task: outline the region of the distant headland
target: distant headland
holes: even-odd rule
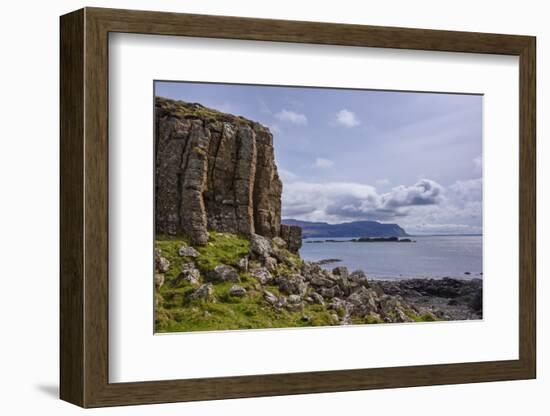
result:
[[[283,219],[281,223],[290,226],[298,226],[302,228],[302,238],[321,238],[344,237],[355,237],[359,236],[380,237],[388,238],[389,237],[408,237],[409,235],[402,227],[397,224],[387,224],[374,221],[358,221],[335,224],[331,224],[324,222],[312,222],[293,219]]]

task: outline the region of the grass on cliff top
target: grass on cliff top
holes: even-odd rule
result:
[[[212,122],[219,121],[223,121],[230,122],[241,125],[254,125],[258,123],[240,116],[222,112],[196,103],[190,103],[178,100],[173,100],[168,98],[156,96],[156,103],[163,108],[170,111],[171,114],[182,118],[207,120]]]

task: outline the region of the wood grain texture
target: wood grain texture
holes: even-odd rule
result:
[[[520,101],[519,105],[520,123],[520,138],[519,149],[520,155],[519,208],[520,222],[519,226],[520,236],[519,281],[520,307],[519,331],[520,341],[520,359],[529,370],[532,378],[536,378],[536,41],[534,37],[523,50],[520,55]]]
[[[343,391],[534,378],[536,373],[535,294],[535,105],[535,38],[523,36],[350,25],[106,9],[88,8],[61,17],[61,398],[81,406],[90,407]],[[128,383],[108,383],[108,49],[108,32],[118,32],[234,39],[460,52],[515,55],[520,56],[520,268],[519,272],[520,300],[520,355],[519,360],[352,370]]]
[[[84,12],[80,10],[61,19],[60,26],[61,33],[60,40],[60,168],[60,398],[79,405],[84,405],[83,378],[86,371],[83,360],[84,338],[84,316],[83,259],[84,249],[83,206],[84,186],[83,182],[84,162],[83,152],[84,124],[84,80],[83,76],[84,62]]]
[[[86,8],[87,12],[102,23],[105,30],[117,32],[216,38],[339,45],[350,46],[447,51],[495,54],[505,54],[518,55],[529,42],[530,37],[525,36],[419,29],[311,22],[188,14],[92,8]]]
[[[84,329],[86,336],[84,360],[86,364],[85,385],[85,407],[97,401],[108,379],[108,32],[101,28],[101,22],[86,12],[86,26],[84,56],[86,64],[84,69],[85,89],[85,110],[84,149],[85,167],[84,182],[85,186],[84,207],[85,253],[84,260],[85,316]]]

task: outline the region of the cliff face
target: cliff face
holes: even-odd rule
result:
[[[279,178],[274,158],[273,137],[267,128],[258,123],[240,117],[222,113],[202,106],[157,97],[155,111],[156,131],[156,232],[163,234],[189,236],[194,244],[203,245],[209,240],[207,230],[235,233],[247,236],[257,234],[270,238],[282,236],[296,252],[296,234],[301,232],[293,227],[283,226],[281,231],[281,205],[282,183]],[[294,242],[289,241],[291,234]]]

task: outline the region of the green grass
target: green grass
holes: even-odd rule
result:
[[[172,284],[179,273],[183,264],[194,261],[202,272],[204,281],[204,274],[221,264],[236,266],[238,261],[249,253],[249,241],[241,237],[227,233],[209,232],[209,244],[203,247],[196,247],[200,254],[196,259],[181,257],[178,252],[181,245],[188,245],[188,240],[166,236],[158,236],[155,245],[170,262],[170,270],[165,274],[166,282],[159,290],[157,296],[159,300],[156,310],[156,332],[174,332],[236,329],[323,326],[334,324],[329,311],[322,305],[306,305],[303,311],[293,312],[285,310],[276,310],[265,301],[257,281],[248,273],[239,273],[242,281],[238,283],[248,291],[244,297],[230,296],[229,291],[234,282],[217,283],[213,285],[216,302],[206,302],[190,299],[189,294],[196,288],[185,280],[176,286]],[[278,286],[265,286],[264,288],[280,297]],[[295,262],[301,261],[298,256],[290,255],[290,261]],[[281,272],[291,271],[288,267],[284,267]],[[311,319],[306,321],[302,319],[305,314]]]
[[[303,312],[291,312],[284,310],[278,311],[269,306],[262,300],[244,300],[237,303],[213,303],[170,310],[170,318],[159,321],[156,328],[157,332],[176,332],[245,329],[286,328],[291,327],[324,326],[334,324],[328,311],[315,311],[309,307],[304,308]],[[301,318],[305,315],[309,315],[311,319],[308,323]]]
[[[214,122],[218,121],[225,122],[230,122],[239,125],[252,125],[256,123],[241,116],[226,113],[210,108],[202,106],[197,106],[181,101],[174,100],[162,97],[156,97],[157,102],[162,108],[169,109],[170,113],[180,118],[194,119],[198,119],[209,122]]]
[[[232,266],[237,266],[238,261],[249,253],[250,245],[249,241],[242,237],[229,233],[209,232],[209,242],[205,246],[197,248],[200,254],[197,258],[196,262],[200,269],[204,271],[208,271],[213,269],[220,264],[224,264]]]
[[[202,274],[202,283],[206,273],[221,264],[237,266],[238,261],[249,253],[249,240],[230,233],[209,232],[209,243],[202,247],[195,247],[200,254],[196,259],[181,257],[178,252],[182,245],[189,245],[189,239],[162,235],[157,237],[155,246],[161,249],[161,255],[170,261],[170,269],[165,275],[165,282],[156,295],[157,303],[155,324],[156,332],[175,332],[273,328],[320,326],[328,326],[337,324],[331,315],[345,312],[328,310],[325,305],[305,304],[303,311],[291,312],[285,309],[276,310],[264,300],[262,288],[278,296],[282,295],[277,286],[268,286],[260,287],[256,279],[248,273],[239,273],[241,280],[239,284],[247,290],[246,296],[240,297],[230,296],[229,291],[234,282],[213,283],[215,302],[206,302],[199,300],[193,300],[188,296],[197,288],[185,280],[174,285],[174,280],[179,274],[184,263],[195,262]],[[279,265],[276,274],[291,274],[294,266],[300,265],[302,261],[299,256],[286,252],[285,262]],[[374,324],[383,322],[372,317],[351,319],[354,324]],[[414,315],[413,320],[425,322],[428,318]],[[308,316],[310,320],[304,320],[303,316]]]
[[[181,257],[179,254],[179,248],[182,246],[189,246],[189,240],[181,237],[177,238],[170,236],[163,235],[161,236],[157,236],[155,243],[155,247],[161,249],[161,255],[170,261],[170,268],[168,272],[164,273],[165,277],[165,282],[164,286],[166,286],[178,276],[184,263],[189,263],[191,259],[187,257]]]
[[[249,253],[249,241],[242,237],[230,233],[209,232],[209,242],[204,247],[195,247],[200,255],[195,259],[188,257],[181,257],[178,249],[182,246],[189,246],[189,240],[184,238],[179,238],[163,235],[157,236],[155,243],[155,247],[161,249],[161,255],[170,261],[170,269],[165,275],[167,281],[173,280],[179,274],[184,263],[188,263],[194,261],[201,270],[206,272],[212,270],[218,265],[223,264],[237,266],[238,261]]]
[[[169,301],[165,301],[164,305],[157,313],[156,332],[165,332],[209,331],[218,330],[276,328],[314,326],[325,326],[333,324],[330,314],[322,305],[309,305],[305,307],[303,312],[290,312],[286,310],[276,310],[266,303],[263,297],[263,293],[251,287],[247,290],[247,295],[241,298],[231,296],[228,292],[233,283],[227,282],[213,285],[217,303],[205,303],[187,298],[182,299],[177,295]],[[273,293],[279,293],[275,287],[267,287]],[[307,322],[301,318],[306,315],[312,319]]]

